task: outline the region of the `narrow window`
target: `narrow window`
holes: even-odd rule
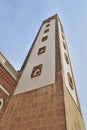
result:
[[[68,78],[68,82],[72,90],[73,90],[73,84],[71,76],[69,72],[67,74]]]
[[[64,41],[63,40],[63,45],[64,49],[66,49],[66,45]]]
[[[40,65],[33,67],[31,75],[31,78],[36,77],[40,75],[41,75],[42,68],[42,64],[40,64]]]
[[[38,55],[43,54],[41,53],[45,53],[46,49],[46,46],[39,48],[38,53]]]
[[[49,32],[49,29],[47,29],[43,32],[45,33]]]
[[[43,42],[47,40],[48,38],[48,36],[44,36],[41,41]]]
[[[2,109],[3,105],[3,98],[0,98],[0,111]]]
[[[67,55],[65,54],[67,53],[64,53],[65,59],[67,64],[69,64],[69,60]]]

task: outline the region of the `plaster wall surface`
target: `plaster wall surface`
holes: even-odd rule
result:
[[[26,65],[21,77],[15,91],[14,95],[25,92],[31,90],[45,86],[51,84],[55,83],[55,19],[54,19],[50,21],[49,32],[45,34],[44,31],[47,29],[46,26],[48,23],[45,23],[42,27],[37,39],[36,38],[36,42],[34,46],[29,59],[28,60],[27,65]],[[34,78],[31,78],[31,74],[33,67],[38,65],[41,64],[42,64],[42,70],[41,75]],[[44,53],[40,55],[36,54],[38,53],[38,49],[44,46],[45,46],[46,46],[46,50],[45,53]],[[44,36],[48,36],[48,39],[46,41],[42,42],[41,40]]]

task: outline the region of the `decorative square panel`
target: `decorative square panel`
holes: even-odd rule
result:
[[[47,40],[48,38],[48,36],[44,36],[41,41],[43,42]]]
[[[31,78],[41,75],[42,69],[42,64],[39,65],[34,67],[33,68],[31,75]]]
[[[38,55],[43,54],[41,53],[45,53],[46,49],[46,46],[39,48],[38,53]]]
[[[49,32],[49,29],[47,29],[43,32],[45,33]]]
[[[50,26],[50,24],[48,24],[47,23],[46,28]]]

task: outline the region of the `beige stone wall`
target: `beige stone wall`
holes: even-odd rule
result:
[[[80,110],[77,106],[69,92],[67,88],[65,88],[65,106],[66,116],[67,126],[67,130],[87,130],[85,128],[84,123]]]
[[[56,84],[43,87],[32,91],[17,95],[13,96],[10,101],[4,116],[1,122],[0,130],[66,130],[65,123],[65,119],[64,104],[64,100],[62,86],[62,79],[61,74],[60,72],[57,76],[57,80]]]

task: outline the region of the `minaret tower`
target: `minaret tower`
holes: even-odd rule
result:
[[[20,71],[21,75],[15,91],[8,105],[4,115],[1,122],[0,129],[3,130],[85,130],[84,123],[77,94],[75,83],[71,66],[71,64],[65,38],[63,27],[58,16],[56,15],[55,15],[43,21],[43,22],[36,37],[30,50],[22,66]]]

